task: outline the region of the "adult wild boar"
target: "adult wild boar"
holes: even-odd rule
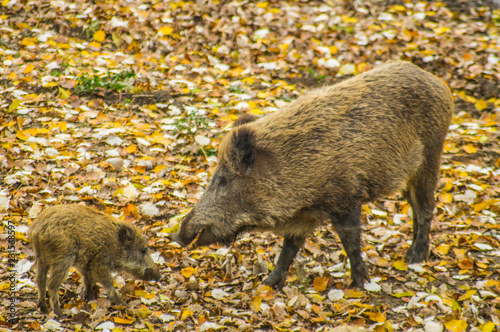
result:
[[[439,176],[441,154],[453,111],[452,96],[449,89],[440,79],[408,62],[395,60],[335,85],[314,90],[277,112],[259,119],[246,115],[238,119],[219,147],[218,164],[210,183],[196,205],[184,219],[174,239],[183,245],[188,245],[198,236],[195,246],[216,243],[231,244],[240,233],[250,231],[271,231],[284,235],[284,242],[277,266],[263,283],[280,289],[284,284],[289,267],[308,235],[323,221],[330,220],[338,233],[350,261],[352,286],[360,287],[370,278],[361,256],[361,205],[401,190],[413,209],[413,241],[406,255],[410,263],[422,262],[428,256],[430,227],[435,205],[434,194]]]
[[[76,267],[84,277],[85,290],[84,295],[87,300],[94,300],[98,290],[95,283],[100,282],[106,290],[110,299],[113,304],[124,304],[123,300],[119,297],[114,287],[111,272],[126,272],[139,279],[146,280],[159,280],[161,276],[158,268],[148,252],[146,237],[140,233],[138,229],[129,223],[117,219],[89,207],[75,205],[56,205],[45,210],[30,224],[29,239],[35,251],[37,268],[37,284],[39,291],[38,306],[43,313],[48,312],[46,292],[47,273],[50,269],[50,276],[48,286],[50,302],[55,313],[60,317],[64,316],[59,303],[59,288],[72,266]]]

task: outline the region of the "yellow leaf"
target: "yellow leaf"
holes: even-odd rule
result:
[[[101,48],[101,44],[97,42],[94,41],[88,44],[89,48],[99,49]]]
[[[267,2],[259,2],[261,3],[257,3],[257,7],[260,8],[265,8],[270,4]]]
[[[491,322],[489,322],[481,326],[481,331],[484,332],[493,332],[495,329],[495,323]]]
[[[443,255],[447,255],[450,249],[450,246],[448,245],[441,245],[434,249],[434,250],[438,252]]]
[[[58,126],[61,132],[66,132],[67,130],[67,123],[65,122],[58,122]]]
[[[468,153],[473,153],[477,152],[477,150],[474,146],[470,145],[464,145],[462,148]]]
[[[253,77],[246,77],[242,79],[242,81],[243,83],[254,84],[255,80],[255,78]]]
[[[97,31],[96,31],[93,36],[94,40],[100,43],[103,42],[106,36],[105,32],[101,30]]]
[[[451,30],[451,28],[447,27],[442,27],[434,29],[434,32],[439,35],[440,35],[446,32]]]
[[[476,294],[477,292],[477,290],[468,290],[466,293],[458,298],[458,301],[462,301],[470,298],[471,296]]]
[[[192,275],[197,272],[197,269],[192,267],[185,267],[187,268],[183,268],[181,272],[182,274],[185,278],[189,278]]]
[[[68,90],[63,89],[65,88],[59,87],[59,93],[60,93],[59,97],[64,100],[68,99],[71,94],[72,93]]]
[[[445,327],[449,330],[455,332],[460,332],[465,331],[467,327],[467,323],[465,321],[459,320],[451,320],[446,323],[445,322]]]
[[[480,111],[484,110],[484,109],[488,108],[488,104],[485,100],[481,99],[479,100],[477,100],[477,102],[475,104],[476,109]]]
[[[268,97],[268,94],[267,93],[263,91],[259,91],[257,94],[257,97],[263,99]]]
[[[193,314],[193,312],[188,310],[186,310],[182,312],[181,316],[181,320],[184,320]]]
[[[330,51],[330,52],[332,55],[336,53],[337,53],[338,49],[336,46],[330,46],[328,47]]]
[[[159,132],[155,132],[150,136],[148,136],[148,139],[154,143],[157,143],[167,145],[171,144],[172,142],[170,139],[164,136],[160,133]]]
[[[28,74],[36,67],[32,64],[28,64],[25,68],[23,72],[24,74]]]
[[[261,109],[259,108],[256,108],[249,110],[249,112],[254,114],[256,115],[260,115],[264,113],[265,112]]]
[[[174,30],[173,27],[167,26],[165,26],[161,28],[160,27],[159,32],[164,36],[170,35]]]
[[[452,203],[453,199],[453,194],[449,193],[442,193],[439,195],[441,202],[446,203]]]
[[[3,1],[2,2],[2,6],[5,6],[3,7],[7,6],[7,4],[11,1],[9,0],[5,0]]]
[[[133,145],[128,145],[130,146],[127,146],[125,150],[126,150],[126,152],[131,154],[136,152],[137,150],[137,146]]]
[[[406,271],[408,267],[407,268],[407,264],[404,261],[400,260],[395,262],[394,261],[393,265],[395,269],[403,271]]]
[[[16,134],[16,137],[21,140],[26,141],[29,137],[26,133],[22,131],[18,131]]]
[[[342,18],[345,23],[357,23],[358,21],[358,19],[354,17],[350,17],[346,15],[343,15]]]
[[[160,172],[164,169],[169,168],[165,165],[157,165],[154,169],[153,171],[158,174]]]
[[[252,299],[251,306],[252,310],[257,313],[258,311],[259,313],[261,305],[262,299],[262,298],[259,294]]]
[[[116,323],[125,325],[129,325],[135,322],[135,318],[131,317],[128,318],[114,317],[113,320]]]
[[[328,278],[324,277],[315,277],[313,284],[314,285],[314,289],[318,292],[323,292],[326,288],[328,284]]]
[[[10,104],[8,109],[10,113],[11,112],[12,112],[16,110],[19,106],[21,102],[21,100],[17,99],[16,99],[12,101],[11,106]]]

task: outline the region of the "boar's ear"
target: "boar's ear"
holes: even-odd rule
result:
[[[118,232],[118,236],[119,240],[122,244],[126,246],[131,244],[134,240],[135,236],[135,231],[131,226],[127,225],[122,225],[119,230]]]
[[[255,115],[244,113],[233,123],[233,128],[235,128],[244,124],[258,120],[257,119],[257,117]]]
[[[245,172],[249,172],[253,164],[255,158],[255,154],[256,142],[255,133],[249,128],[244,127],[242,128],[237,128],[234,133],[233,140],[233,149],[235,160],[237,165],[241,165],[242,170]]]

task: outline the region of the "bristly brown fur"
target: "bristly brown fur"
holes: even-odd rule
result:
[[[282,286],[289,265],[305,239],[323,220],[330,220],[339,234],[351,262],[353,284],[360,287],[369,276],[361,258],[360,243],[361,205],[402,190],[414,212],[414,240],[407,254],[409,262],[420,262],[427,257],[429,249],[429,232],[434,206],[434,194],[439,176],[441,153],[453,112],[453,101],[449,88],[440,79],[408,62],[395,60],[335,85],[313,90],[279,111],[254,121],[243,121],[226,135],[219,148],[218,165],[211,183],[186,220],[182,222],[179,234],[181,239],[201,231],[204,244],[233,238],[240,229],[254,229],[274,231],[285,236],[285,244],[277,267],[265,282],[277,288]],[[251,133],[255,140],[250,144],[240,144],[247,141],[241,133]],[[241,155],[252,156],[251,164]]]

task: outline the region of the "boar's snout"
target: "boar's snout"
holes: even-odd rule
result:
[[[171,233],[170,239],[175,242],[184,247],[185,247],[194,239],[194,236],[191,240],[191,241],[187,242],[183,240],[179,233],[181,232],[179,230],[179,232],[172,234]]]
[[[162,278],[158,269],[150,268],[146,268],[144,272],[144,274],[143,279],[146,281],[152,281],[150,280],[158,281]]]
[[[195,246],[204,246],[217,242],[212,230],[211,227],[207,227],[202,230],[200,235],[195,243]]]

